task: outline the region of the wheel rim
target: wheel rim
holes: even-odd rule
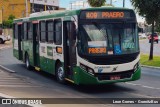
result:
[[[59,67],[58,70],[58,76],[59,80],[63,80],[64,78],[64,72],[63,67]]]

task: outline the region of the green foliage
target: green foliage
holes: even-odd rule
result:
[[[135,8],[139,14],[140,15],[146,18],[147,23],[149,23],[150,24],[158,19],[159,16],[160,18],[160,0],[131,0],[132,3]]]
[[[13,22],[13,21],[15,18],[15,16],[13,15],[9,15],[8,20],[4,20],[3,23],[3,28],[12,28]]]
[[[14,20],[15,18],[15,16],[11,14],[10,16],[9,14],[8,20]]]
[[[160,16],[160,0],[131,0],[132,3],[135,8],[139,14],[140,15],[146,18],[146,20],[148,24],[152,24],[152,34],[154,33],[155,29],[155,23],[157,23],[160,21],[158,20]],[[153,60],[153,35],[151,41],[150,53],[149,60]]]
[[[156,22],[156,32],[160,32],[160,17],[159,17]]]
[[[156,32],[160,32],[160,22],[157,22],[156,25],[156,30],[155,28]]]
[[[100,7],[104,5],[105,5],[106,0],[88,0],[89,5],[93,7]]]
[[[160,67],[160,56],[154,56],[154,60],[150,60],[152,61],[148,60],[149,55],[147,55],[141,54],[141,58],[140,61],[141,65],[145,65],[150,66]]]

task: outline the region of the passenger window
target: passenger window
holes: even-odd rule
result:
[[[32,23],[27,23],[28,31],[28,39],[31,40],[33,39],[33,28]]]
[[[18,25],[16,24],[14,24],[14,38],[17,39],[18,39]]]
[[[25,39],[24,38],[24,24],[22,24],[21,27],[21,40]]]
[[[54,41],[56,45],[61,45],[62,43],[62,23],[61,19],[58,19],[54,21],[55,25],[54,28],[55,40]]]
[[[53,28],[54,24],[53,21],[47,21],[47,42],[52,43],[53,43],[54,39],[54,26]]]
[[[27,23],[25,23],[23,24],[24,34],[24,39],[27,40],[28,38],[27,32],[28,34],[27,29]]]
[[[46,42],[46,22],[45,21],[41,21],[40,24],[40,41],[42,42]]]

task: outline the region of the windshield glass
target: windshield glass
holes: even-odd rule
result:
[[[136,24],[134,23],[129,23],[125,24],[121,23],[109,23],[103,24],[95,23],[91,23],[89,24],[81,24],[80,29],[80,34],[81,44],[80,49],[81,53],[85,54],[94,55],[118,55],[123,54],[134,53],[139,51],[138,37],[136,32]]]

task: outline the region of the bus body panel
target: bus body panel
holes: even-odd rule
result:
[[[106,84],[110,84],[119,82],[123,82],[134,81],[140,79],[141,75],[141,68],[139,67],[134,73],[131,78],[122,79],[116,80],[107,80],[109,81],[105,80],[107,81],[103,80],[105,81],[100,81],[95,77],[87,73],[85,72],[87,71],[85,71],[79,67],[75,67],[74,70],[74,78],[75,84],[80,85],[86,85],[90,84],[91,85]]]
[[[79,63],[78,64],[79,67],[82,63],[82,65],[86,65],[88,67],[92,69],[94,69],[94,73],[109,73],[116,72],[114,73],[119,72],[124,71],[124,72],[129,70],[133,70],[136,64],[139,64],[140,56],[139,54],[138,56],[134,61],[127,63],[120,64],[108,65],[99,65],[93,64],[85,60],[80,57],[77,58]],[[113,71],[113,70],[116,66],[116,70]]]
[[[24,62],[25,60],[26,55],[30,56],[29,57],[29,61],[31,66],[34,66],[34,60],[33,56],[34,58],[33,53],[33,42],[29,40],[30,41],[23,41],[22,44],[23,50],[23,54],[24,58],[23,56]]]
[[[140,56],[139,54],[138,56],[134,61],[127,63],[122,64],[108,65],[97,65],[90,63],[83,59],[79,57],[78,58],[79,65],[78,66],[74,68],[74,80],[76,84],[103,84],[111,83],[122,82],[133,81],[138,80],[141,76],[141,68],[139,64]],[[111,73],[112,74],[114,74],[115,72],[115,76],[120,75],[121,75],[121,77],[125,76],[128,78],[124,79],[112,80],[107,80],[104,79],[106,75],[106,79],[109,78],[110,78]],[[81,64],[85,66],[94,70],[94,74],[89,74],[87,70],[86,71],[82,65],[81,67]],[[95,75],[99,75],[98,74],[102,76],[104,80],[98,80],[98,76]],[[129,77],[127,73],[129,71],[131,71],[131,74],[129,74]],[[137,66],[134,70],[134,68],[137,64]],[[114,70],[114,67],[116,67],[116,70]],[[87,80],[87,83],[86,82]]]
[[[54,51],[53,48],[53,44],[40,43],[39,51],[40,55],[40,68],[44,71],[52,74],[56,74],[54,73],[55,69],[55,60],[53,58]]]

